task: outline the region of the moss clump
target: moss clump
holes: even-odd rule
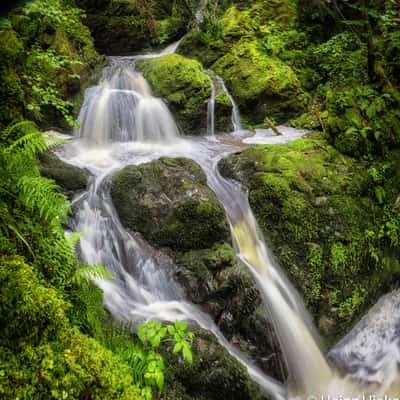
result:
[[[139,61],[138,66],[150,83],[156,95],[165,98],[168,102],[172,110],[175,114],[178,122],[184,133],[193,134],[198,134],[205,130],[207,106],[208,99],[211,95],[211,79],[203,70],[201,64],[195,60],[191,60],[177,54],[173,54],[154,59]]]
[[[302,110],[305,104],[305,96],[295,72],[287,65],[275,57],[267,56],[261,51],[256,42],[242,41],[233,46],[230,52],[217,61],[212,68],[223,77],[233,96],[238,103],[242,113],[249,116],[254,123],[261,123],[267,115],[280,120],[284,120]]]
[[[253,40],[262,37],[267,26],[274,25],[287,28],[292,27],[296,20],[296,8],[294,2],[287,0],[283,1],[275,0],[260,0],[251,2],[235,2],[227,8],[224,4],[216,8],[211,7],[211,3],[205,6],[204,15],[204,21],[186,35],[178,51],[182,54],[195,58],[199,60],[208,67],[230,50],[235,43],[243,38],[247,40]]]
[[[40,284],[32,269],[19,258],[7,259],[2,258],[1,262],[0,275],[0,296],[2,300],[0,307],[0,331],[2,339],[0,350],[0,360],[2,367],[0,378],[0,396],[5,399],[26,398],[81,398],[86,395],[96,399],[108,398],[119,399],[140,399],[139,391],[133,380],[130,368],[97,342],[83,335],[71,327],[65,312],[70,306],[55,289],[47,288]]]
[[[21,41],[18,37],[15,31],[11,29],[4,29],[4,28],[0,30],[0,62],[2,66],[13,66],[16,61],[18,56],[22,53],[23,45]]]
[[[239,179],[249,187],[249,200],[258,220],[280,262],[302,293],[308,305],[317,317],[323,332],[331,341],[348,330],[352,323],[396,278],[398,267],[393,258],[388,257],[390,244],[385,240],[379,239],[379,232],[387,219],[395,220],[396,216],[387,217],[374,193],[374,186],[367,171],[369,166],[341,154],[320,137],[316,136],[310,139],[302,139],[287,145],[271,146],[260,146],[247,150],[241,154],[232,156],[222,164],[221,171],[226,175]],[[398,161],[393,160],[388,163],[394,168]],[[392,203],[396,196],[391,193]],[[383,271],[381,265],[387,265]]]
[[[187,199],[184,203],[179,206],[158,231],[153,233],[152,239],[162,246],[183,250],[207,248],[226,239],[229,232],[225,218],[225,212],[218,203],[214,199],[210,200]]]
[[[231,101],[229,97],[226,93],[220,91],[217,95],[215,99],[215,115],[216,119],[215,123],[217,132],[229,132],[233,129],[232,120],[232,110],[233,106]]]
[[[0,100],[1,104],[0,115],[0,128],[6,126],[9,122],[20,120],[23,113],[25,104],[25,97],[24,88],[20,79],[13,69],[0,67],[0,73],[1,77],[0,82]]]
[[[121,170],[113,177],[112,194],[114,203],[123,224],[130,229],[142,233],[144,237],[157,247],[168,247],[174,250],[182,250],[201,249],[212,247],[214,243],[222,242],[229,237],[229,230],[225,217],[225,213],[212,192],[207,188],[205,176],[198,165],[189,160],[164,158],[160,160],[138,166],[129,166]]]

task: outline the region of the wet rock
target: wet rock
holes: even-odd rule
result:
[[[229,239],[229,229],[223,208],[218,202],[215,196],[207,186],[205,175],[199,166],[192,161],[181,158],[174,159],[164,158],[138,166],[129,166],[116,173],[113,179],[111,192],[114,203],[123,225],[131,230],[140,232],[152,244],[156,247],[168,247],[175,251],[184,251],[206,249]]]
[[[216,132],[230,132],[233,130],[232,117],[232,110],[233,106],[231,101],[226,93],[224,93],[220,87],[215,100],[215,126]]]
[[[66,194],[70,199],[77,193],[86,189],[89,177],[89,172],[83,169],[73,166],[62,161],[55,155],[50,152],[40,154],[38,158],[41,175],[54,180],[60,187],[62,192]]]

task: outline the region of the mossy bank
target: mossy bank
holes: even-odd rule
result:
[[[291,281],[295,283],[313,314],[320,330],[332,343],[339,337],[348,331],[354,321],[382,294],[390,290],[399,278],[400,268],[396,254],[396,231],[388,228],[399,221],[399,210],[396,201],[400,177],[397,169],[400,153],[395,151],[389,159],[381,163],[360,162],[343,155],[329,145],[321,134],[316,134],[309,138],[302,139],[287,145],[258,146],[223,160],[219,167],[224,175],[241,181],[249,190],[250,203],[259,223],[280,263],[288,273]],[[384,189],[387,207],[383,205],[374,175],[383,168],[389,178]]]

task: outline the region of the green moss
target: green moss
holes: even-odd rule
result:
[[[23,51],[23,44],[16,34],[16,32],[11,29],[0,29],[0,62],[2,66],[13,66],[16,61],[18,57]]]
[[[113,200],[123,224],[132,230],[140,232],[153,244],[159,247],[165,246],[175,250],[181,250],[202,249],[211,247],[216,243],[224,241],[229,235],[229,230],[225,217],[224,211],[213,194],[206,185],[206,178],[200,167],[192,161],[185,159],[176,159],[165,158],[138,166],[128,166],[117,173],[113,178],[112,193]]]
[[[139,61],[138,66],[150,83],[156,95],[166,99],[177,118],[179,124],[185,133],[190,133],[199,134],[205,127],[206,119],[207,103],[211,93],[211,80],[208,75],[204,72],[200,63],[176,54],[173,54],[154,59]]]
[[[217,73],[223,77],[232,94],[239,105],[242,112],[250,118],[252,122],[257,123],[263,122],[265,116],[274,117],[282,120],[302,110],[306,99],[297,76],[290,67],[275,57],[269,57],[262,52],[256,42],[242,41],[233,46],[230,52],[218,60],[212,67]]]
[[[18,75],[12,68],[0,68],[0,100],[1,104],[0,115],[0,128],[3,128],[12,121],[16,121],[23,118],[22,117],[24,111],[25,99],[24,87]]]
[[[139,392],[133,381],[129,366],[120,361],[97,342],[81,334],[71,327],[65,313],[69,306],[55,289],[47,288],[40,284],[31,267],[25,264],[21,258],[3,259],[1,260],[0,277],[0,295],[2,299],[0,306],[0,331],[2,338],[0,353],[1,372],[0,377],[0,396],[5,399],[26,398],[79,398],[89,396],[94,399],[110,398],[117,399],[140,399]]]
[[[225,240],[229,234],[228,226],[225,217],[224,211],[216,201],[210,201],[189,199],[176,209],[174,213],[159,230],[152,235],[153,241],[157,242],[159,245],[169,247],[175,250],[182,250],[199,249],[211,247],[215,243],[221,242]]]
[[[327,327],[321,322],[322,331],[330,340],[334,340],[348,329],[354,320],[396,279],[398,269],[393,262],[383,271],[388,245],[372,232],[380,231],[385,218],[382,209],[371,190],[366,165],[341,154],[327,143],[322,137],[315,135],[313,137],[299,140],[290,144],[274,146],[258,146],[226,160],[221,171],[247,184],[250,190],[249,195],[251,205],[262,228],[280,262],[302,293],[309,307],[320,321],[328,320],[335,321],[337,328]]]
[[[215,101],[217,105],[224,106],[232,108],[232,103],[229,97],[226,93],[221,93],[217,95]]]

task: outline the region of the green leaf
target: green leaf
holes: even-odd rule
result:
[[[180,352],[183,346],[181,342],[177,342],[179,343],[176,343],[173,349],[173,352],[174,354]]]
[[[182,354],[184,358],[185,359],[190,363],[192,363],[193,360],[192,353],[189,347],[187,346],[183,346]]]

